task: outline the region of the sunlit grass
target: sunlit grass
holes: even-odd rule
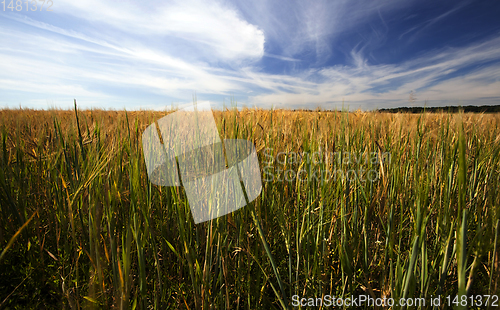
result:
[[[0,307],[15,309],[65,308],[174,309],[278,309],[290,306],[293,294],[305,297],[368,295],[375,297],[423,297],[455,295],[499,294],[499,282],[500,172],[500,114],[400,114],[329,112],[302,112],[244,109],[213,112],[222,138],[240,138],[254,141],[263,170],[272,157],[273,180],[264,181],[261,195],[247,206],[227,216],[195,225],[182,187],[157,187],[148,181],[142,150],[141,134],[147,126],[167,112],[58,111],[0,110]],[[301,182],[298,178],[287,180],[286,171],[324,171],[333,169],[364,171],[354,177],[332,179],[324,182],[311,178]],[[379,154],[376,161],[342,163],[346,154],[360,155]],[[315,154],[341,155],[321,161],[296,160],[291,154]],[[371,181],[363,180],[369,171],[377,171],[378,179]],[[382,154],[390,154],[390,160],[382,160]]]

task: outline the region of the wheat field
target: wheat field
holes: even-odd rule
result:
[[[293,296],[318,297],[329,295],[343,298],[363,294],[376,298],[425,298],[451,296],[499,295],[500,165],[500,114],[428,113],[421,114],[234,109],[213,112],[221,137],[251,140],[256,147],[262,174],[262,191],[259,197],[248,205],[226,216],[195,225],[182,187],[158,187],[148,181],[140,137],[146,127],[168,113],[147,111],[53,110],[3,109],[0,116],[0,309],[286,309],[294,307]],[[432,306],[425,304],[414,309],[447,309],[448,305]]]

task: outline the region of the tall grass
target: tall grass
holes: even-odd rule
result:
[[[147,126],[167,112],[146,112],[78,111],[73,111],[0,110],[0,309],[78,309],[82,308],[155,309],[277,309],[290,308],[293,294],[305,297],[369,295],[373,297],[424,297],[488,294],[499,294],[499,264],[500,190],[499,186],[500,116],[495,114],[395,114],[243,109],[214,112],[222,138],[241,138],[253,141],[257,149],[264,179],[266,164],[273,168],[272,180],[264,180],[260,197],[234,213],[195,226],[183,187],[158,187],[148,182],[142,150],[141,134]],[[355,176],[327,180],[290,178],[290,171],[322,172],[360,170]],[[378,154],[373,161],[349,161],[348,156]],[[337,155],[319,160],[305,160],[315,153]],[[366,181],[368,171],[377,171],[377,180]],[[296,153],[305,157],[297,161]]]

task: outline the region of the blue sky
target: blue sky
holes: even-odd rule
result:
[[[82,108],[141,109],[163,109],[192,102],[195,93],[198,101],[210,101],[213,107],[229,106],[232,97],[242,106],[269,108],[342,108],[342,102],[351,109],[370,109],[404,106],[426,106],[500,104],[500,2],[488,0],[465,1],[391,0],[311,0],[307,1],[275,0],[200,1],[196,0],[170,1],[119,1],[97,0],[80,1],[52,0],[51,13],[38,1],[37,12],[27,11],[25,1],[20,11],[0,8],[0,107],[70,108],[74,97]],[[416,101],[409,103],[409,94],[413,89]],[[27,9],[34,8],[34,0]]]

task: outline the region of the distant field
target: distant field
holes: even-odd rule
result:
[[[500,295],[500,114],[412,114],[367,112],[363,113],[243,109],[213,112],[223,138],[241,138],[253,141],[259,156],[263,186],[261,195],[249,205],[227,216],[195,225],[182,187],[157,187],[148,181],[142,150],[141,134],[147,126],[167,112],[60,111],[0,110],[0,308],[13,309],[280,309],[292,307],[296,299],[327,296],[344,297],[367,295],[376,298],[425,297],[427,310],[431,297],[441,296],[441,308],[447,308],[445,296],[459,296]]]

